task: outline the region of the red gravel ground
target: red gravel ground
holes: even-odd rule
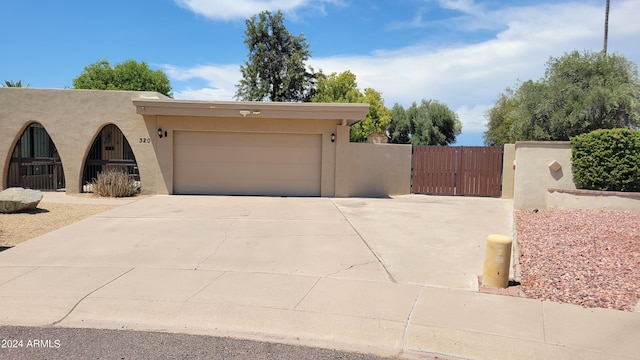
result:
[[[633,311],[640,298],[640,213],[636,212],[605,210],[561,209],[557,210],[516,211],[515,215],[518,252],[522,271],[521,280],[521,289],[526,297],[584,306]]]

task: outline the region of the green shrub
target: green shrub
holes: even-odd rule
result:
[[[135,181],[125,172],[112,169],[98,174],[96,179],[92,182],[92,192],[101,196],[112,197],[126,197],[135,195],[138,191],[138,188]]]
[[[640,131],[621,129],[608,129],[606,130],[597,130],[571,138],[573,174],[578,188],[605,191],[623,191],[636,192],[640,191]]]

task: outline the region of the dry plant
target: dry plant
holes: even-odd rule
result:
[[[135,195],[139,190],[135,181],[126,173],[122,171],[112,169],[98,174],[96,179],[92,183],[92,192],[98,195],[106,197],[127,197]]]

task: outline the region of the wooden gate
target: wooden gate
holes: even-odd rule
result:
[[[419,146],[413,146],[412,165],[412,182],[411,189],[412,193],[440,195],[451,195],[497,197],[501,196],[503,147],[479,147]]]

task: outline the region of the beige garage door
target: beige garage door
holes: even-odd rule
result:
[[[321,135],[299,134],[204,132],[179,131],[174,133],[174,194],[262,195],[291,196],[320,196],[321,180]]]

